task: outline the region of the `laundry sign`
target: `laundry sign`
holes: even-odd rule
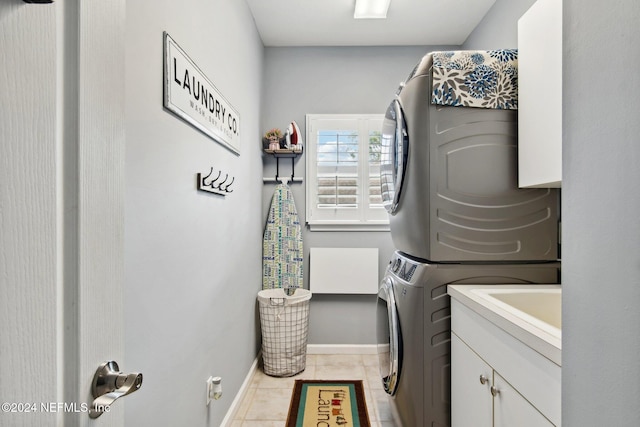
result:
[[[164,107],[225,147],[238,154],[240,146],[240,118],[238,113],[200,69],[168,34],[164,31]]]

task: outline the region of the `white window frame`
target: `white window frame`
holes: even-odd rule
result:
[[[361,179],[369,176],[369,136],[371,131],[381,131],[384,118],[384,114],[306,114],[306,145],[305,149],[306,161],[306,221],[311,231],[389,231],[389,221],[387,212],[382,205],[373,207],[369,205],[369,179]],[[358,208],[328,207],[319,208],[314,205],[317,199],[318,177],[317,165],[318,131],[323,129],[338,130],[358,130],[358,204]]]

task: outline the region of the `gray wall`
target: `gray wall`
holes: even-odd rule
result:
[[[291,120],[295,120],[305,136],[305,115],[312,113],[384,113],[394,95],[399,83],[404,80],[422,56],[432,50],[450,47],[410,47],[266,48],[262,124],[263,131],[273,127],[285,128]],[[311,304],[309,344],[375,344],[375,296],[337,295],[317,295],[313,296]],[[310,247],[379,247],[379,265],[380,280],[394,249],[389,232],[311,232],[306,228],[303,232],[305,259],[305,287],[308,287],[308,255]],[[305,185],[295,183],[291,185],[300,219],[304,222],[305,208]],[[275,184],[265,184],[263,191],[263,222],[266,217]],[[265,176],[275,176],[275,159],[266,155],[263,159]],[[302,177],[305,172],[305,163],[303,155],[296,163],[295,175]],[[290,161],[281,161],[281,173],[290,173]]]
[[[637,118],[640,107],[640,81],[634,73],[640,65],[640,33],[636,23],[640,21],[640,4],[635,0],[622,0],[613,6],[596,1],[564,0],[563,21],[563,187],[562,191],[563,241],[562,277],[563,295],[563,326],[562,421],[564,426],[640,426],[640,309],[640,215],[640,123]],[[517,37],[517,20],[534,2],[499,0],[463,46],[470,49],[487,49],[512,46]]]
[[[140,0],[127,2],[126,103],[125,322],[126,362],[120,366],[139,369],[144,373],[144,386],[126,406],[126,421],[129,426],[219,426],[258,352],[259,334],[256,322],[256,295],[261,285],[261,222],[262,164],[258,143],[261,133],[259,122],[264,50],[245,2],[217,0],[201,1]],[[240,113],[241,153],[238,157],[172,114],[163,110],[163,33],[165,29]],[[209,171],[213,167],[235,176],[234,191],[225,198],[196,191],[196,173]],[[223,376],[223,398],[205,407],[205,381],[211,375]]]
[[[640,80],[637,74],[640,64],[640,4],[635,0],[620,0],[613,5],[595,1],[564,0],[563,127],[563,379],[563,426],[640,426],[640,276],[640,95]]]
[[[427,48],[266,48],[264,85],[261,89],[263,51],[245,3],[188,1],[179,5],[165,1],[127,3],[127,186],[125,252],[126,366],[144,366],[146,392],[135,397],[139,402],[127,406],[127,425],[218,425],[257,352],[255,294],[260,285],[260,242],[273,185],[260,183],[264,161],[266,177],[273,173],[273,159],[261,159],[258,147],[260,134],[270,126],[284,127],[291,119],[303,126],[305,113],[383,112],[396,87]],[[640,255],[640,198],[640,159],[639,84],[632,71],[640,65],[638,23],[640,14],[636,0],[622,0],[614,7],[592,1],[565,0],[563,251],[564,324],[563,359],[563,423],[569,426],[640,425],[640,365],[637,358],[640,353]],[[243,151],[238,158],[161,109],[161,32],[167,29],[207,73],[242,115]],[[374,343],[372,299],[361,297],[313,297],[311,343]],[[463,47],[473,49],[512,47],[516,26],[506,17],[523,13],[533,2],[500,0]],[[305,246],[380,246],[382,268],[392,251],[390,238],[384,233],[305,233]],[[235,195],[224,200],[195,194],[194,174],[212,166],[228,169],[240,179]],[[203,405],[204,381],[211,373],[224,375],[225,397],[208,409]],[[300,215],[304,215],[303,185],[293,184]],[[170,406],[160,399],[169,388],[181,390]],[[352,321],[335,337],[336,324],[341,312]],[[297,161],[296,175],[304,175],[303,159]],[[508,28],[493,24],[500,14]],[[607,84],[596,84],[595,75],[603,77]]]
[[[478,50],[485,50],[507,48],[517,48],[517,21],[531,6],[536,0],[497,0],[485,17],[469,36],[462,47],[463,49]]]
[[[424,54],[434,50],[459,49],[459,46],[415,46],[407,47],[276,48],[266,48],[262,124],[263,131],[273,127],[285,128],[291,120],[295,120],[305,135],[305,115],[309,113],[384,113],[398,86]],[[312,299],[309,340],[310,344],[375,344],[374,307],[375,296],[315,295]],[[478,27],[470,36],[462,48],[470,49],[517,48],[517,20],[536,0],[498,0]],[[310,247],[379,247],[379,275],[381,279],[394,249],[389,232],[311,232],[306,228],[303,232],[305,255],[305,286],[308,287],[308,255]],[[305,205],[304,184],[291,184],[300,218],[304,221]],[[263,218],[266,218],[274,184],[265,184],[263,191]],[[265,156],[263,160],[265,176],[275,176],[275,159]],[[304,156],[296,161],[295,176],[304,176],[305,163]],[[287,173],[290,163],[281,161],[282,172]]]

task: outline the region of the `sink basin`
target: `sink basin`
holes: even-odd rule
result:
[[[541,289],[536,291],[524,290],[493,290],[486,292],[487,296],[491,297],[528,315],[560,330],[561,328],[561,289]]]
[[[562,325],[561,320],[561,285],[513,285],[449,285],[449,294],[479,314],[514,336],[525,344],[544,355],[561,366]]]
[[[561,289],[501,289],[491,288],[489,289],[473,289],[472,292],[503,309],[510,311],[524,321],[542,329],[554,336],[561,337]]]

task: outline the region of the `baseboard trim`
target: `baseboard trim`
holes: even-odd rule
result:
[[[262,357],[261,351],[260,351],[250,368],[248,373],[246,377],[234,399],[220,425],[220,427],[229,427],[231,426],[242,403],[246,395],[248,389],[258,368],[259,362]]]
[[[309,344],[307,347],[307,353],[310,354],[377,354],[377,345],[373,344],[366,345],[338,344]]]

